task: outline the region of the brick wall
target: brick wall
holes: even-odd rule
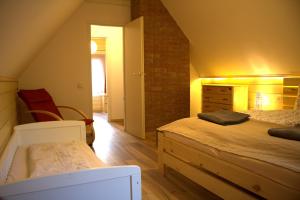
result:
[[[146,131],[152,131],[160,126],[178,119],[189,116],[190,91],[189,56],[189,42],[181,30],[163,5],[160,0],[131,0],[131,15],[133,20],[134,19],[144,15],[144,57],[145,78],[145,109]]]

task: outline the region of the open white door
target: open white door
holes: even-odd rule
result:
[[[141,138],[145,138],[145,116],[144,83],[144,35],[143,16],[129,23],[124,27],[124,77],[125,99],[125,131],[133,135]]]

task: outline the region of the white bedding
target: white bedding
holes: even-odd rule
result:
[[[87,145],[87,144],[81,141],[72,141],[74,142],[62,143],[53,143],[35,144],[28,146],[20,146],[17,150],[14,157],[10,170],[7,177],[6,183],[10,183],[28,178],[32,178],[57,174],[76,171],[76,170],[89,169],[99,167],[103,167],[106,165],[101,162]]]
[[[86,144],[80,141],[75,141],[68,143],[58,143],[36,144],[32,145],[28,147],[28,154],[29,176],[30,178],[53,175],[62,173],[71,172],[79,170],[100,167],[101,163],[94,154],[87,146]]]
[[[250,115],[251,119],[253,119],[261,121],[269,122],[277,124],[279,124],[287,126],[295,126],[296,124],[300,124],[300,110],[248,110],[246,113]]]
[[[291,170],[298,173],[300,172],[300,142],[296,141],[283,139],[269,136],[267,130],[272,127],[281,127],[280,125],[264,122],[254,120],[250,120],[241,124],[228,126],[223,126],[219,125],[195,118],[185,118],[163,126],[158,129],[160,131],[165,131],[175,133],[192,139],[202,144],[213,148],[220,151],[229,152],[229,153],[269,163]]]

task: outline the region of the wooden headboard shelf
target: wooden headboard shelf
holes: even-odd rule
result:
[[[298,92],[298,88],[300,84],[300,76],[293,75],[295,76],[268,77],[264,77],[236,78],[207,78],[201,80],[202,85],[213,85],[217,86],[228,85],[236,86],[234,85],[241,85],[248,86],[248,109],[256,109],[258,96],[262,97],[261,98],[261,110],[267,110],[293,109]]]

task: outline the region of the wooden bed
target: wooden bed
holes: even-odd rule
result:
[[[27,178],[10,183],[5,183],[15,155],[18,147],[44,143],[60,143],[72,141],[86,141],[84,122],[78,121],[54,121],[52,122],[42,122],[16,126],[14,132],[2,154],[0,160],[0,199],[6,200],[9,199],[19,200],[24,199],[36,200],[41,199],[47,200],[54,199],[68,199],[76,200],[88,198],[89,199],[122,199],[141,200],[141,174],[139,166],[125,166],[103,167],[76,171],[53,175],[34,178]]]
[[[196,139],[184,132],[189,129],[198,134],[206,132],[209,134],[216,134],[213,130],[220,131],[225,131],[223,134],[230,132],[230,130],[237,130],[241,129],[241,131],[236,131],[233,135],[247,131],[250,134],[256,131],[262,131],[268,127],[278,125],[262,122],[246,122],[241,125],[227,126],[225,127],[195,118],[189,119],[181,119],[187,121],[192,119],[194,124],[188,124],[188,122],[181,128],[179,124],[183,121],[179,120],[158,129],[158,141],[159,165],[162,173],[166,173],[166,169],[169,167],[177,171],[217,195],[225,199],[258,199],[262,198],[271,199],[300,199],[300,173],[286,168],[283,169],[279,166],[246,156],[237,156],[231,152],[228,153],[216,148],[212,148],[206,143],[201,143],[201,138]],[[208,126],[203,130],[199,131],[195,124],[197,120],[201,121],[200,127]],[[296,160],[295,168],[299,169],[300,165],[300,158]],[[299,146],[298,141],[292,141],[292,146]],[[272,139],[276,142],[280,142],[280,139]],[[259,128],[259,123],[263,123],[262,128]],[[271,175],[271,171],[276,177],[273,178]],[[244,126],[242,129],[238,126]],[[289,144],[285,142],[283,145]],[[226,155],[225,157],[219,155]],[[296,150],[299,152],[299,148]]]

